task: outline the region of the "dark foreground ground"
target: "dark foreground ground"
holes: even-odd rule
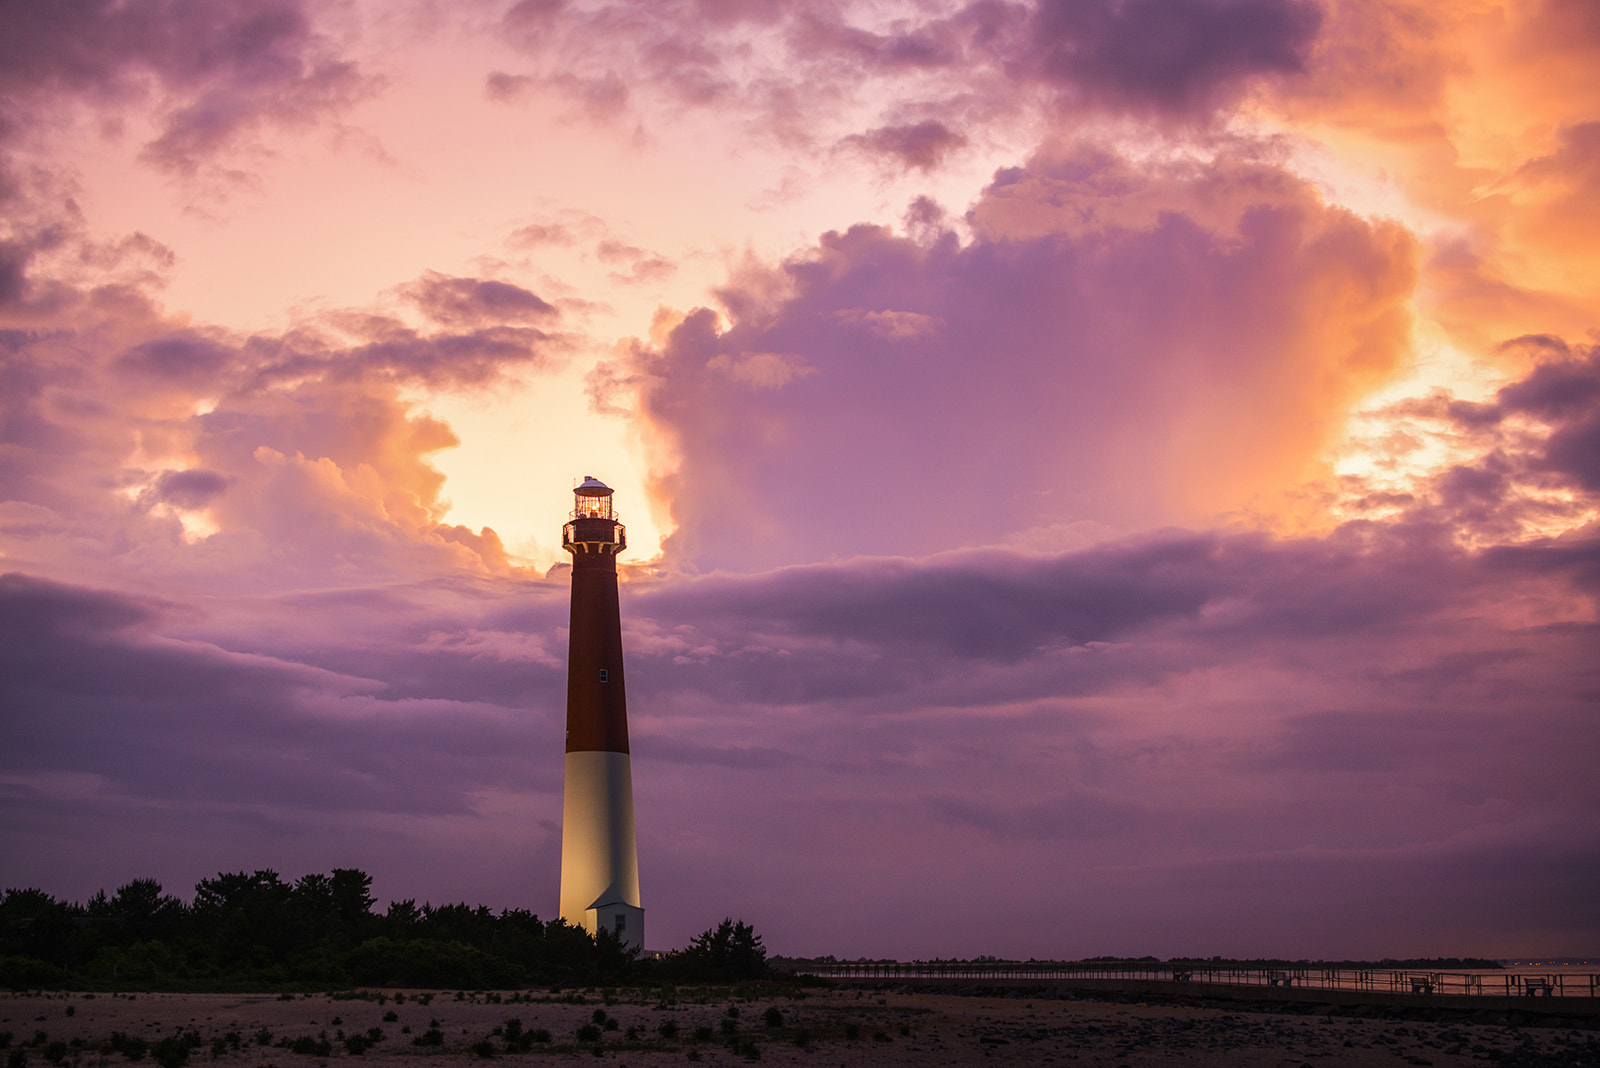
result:
[[[493,1060],[528,1066],[595,1063],[630,1066],[763,1063],[827,1068],[863,1065],[1177,1065],[1279,1068],[1338,1066],[1600,1065],[1600,1030],[1576,1024],[1555,1027],[1338,1016],[1322,1011],[1301,1011],[838,990],[763,992],[689,989],[620,993],[608,1001],[597,995],[512,995],[439,993],[342,998],[323,995],[153,994],[0,995],[0,1039],[11,1036],[1,1054],[12,1068],[330,1068],[335,1060],[350,1068],[451,1068]],[[578,1038],[583,1025],[597,1026],[600,1042]],[[768,1027],[765,1018],[772,1007],[782,1016],[781,1026]],[[676,1024],[676,1037],[662,1036],[667,1023]],[[597,1011],[612,1023],[594,1024]]]

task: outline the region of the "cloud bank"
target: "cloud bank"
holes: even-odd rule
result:
[[[466,13],[250,0],[218,5],[16,4],[0,24],[0,848],[7,883],[78,897],[147,874],[178,890],[222,869],[366,867],[385,896],[554,909],[558,858],[567,571],[536,568],[496,528],[453,515],[445,449],[491,437],[485,466],[521,471],[538,439],[565,447],[608,425],[634,446],[650,497],[620,500],[625,517],[660,513],[663,555],[625,568],[623,590],[646,905],[664,947],[731,913],[754,922],[776,952],[893,955],[1249,954],[1328,957],[1585,953],[1596,944],[1596,599],[1600,594],[1600,360],[1594,243],[1600,119],[1590,88],[1600,21],[1578,0],[1470,8],[1323,0],[844,5],[521,1]],[[194,212],[233,234],[281,188],[295,209],[268,221],[314,234],[295,264],[362,263],[383,280],[361,301],[308,295],[271,328],[207,319],[165,296],[197,255]],[[392,210],[376,238],[345,221],[424,187],[427,211]],[[108,195],[99,156],[127,143],[128,172]]]

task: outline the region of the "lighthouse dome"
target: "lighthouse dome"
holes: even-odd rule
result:
[[[613,490],[602,482],[591,475],[586,475],[583,482],[573,490],[577,495],[589,497],[609,496],[613,494]]]

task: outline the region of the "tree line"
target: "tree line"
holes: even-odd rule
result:
[[[370,875],[358,869],[337,869],[288,881],[269,869],[200,879],[190,903],[168,893],[155,879],[137,879],[81,903],[58,900],[38,889],[7,889],[0,897],[0,986],[15,989],[221,990],[322,989],[358,985],[475,989],[510,989],[538,985],[743,981],[769,977],[765,948],[751,926],[730,918],[696,938],[686,950],[646,959],[603,930],[595,936],[558,918],[546,922],[527,910],[396,900],[383,912],[374,911]]]

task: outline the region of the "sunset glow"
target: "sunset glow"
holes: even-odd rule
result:
[[[568,572],[559,537],[576,479],[592,473],[613,487],[630,548],[621,559],[639,849],[653,939],[666,949],[728,914],[753,921],[777,953],[923,957],[980,954],[1571,955],[1600,945],[1596,570],[1600,490],[1600,8],[1588,0],[1060,0],[795,3],[788,0],[487,0],[468,4],[38,0],[0,14],[0,851],[3,882],[76,897],[146,874],[179,893],[220,869],[365,867],[378,895],[556,911]],[[992,908],[998,900],[1050,918],[1022,928]]]

